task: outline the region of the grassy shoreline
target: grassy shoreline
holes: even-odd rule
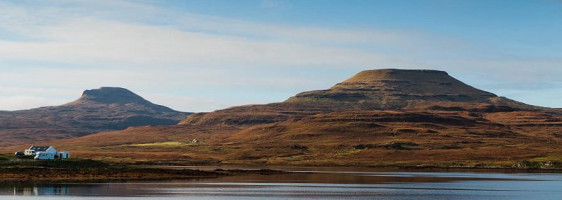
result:
[[[284,173],[279,171],[265,169],[253,170],[203,170],[181,169],[172,169],[145,167],[137,165],[117,163],[111,163],[85,159],[75,159],[44,161],[21,159],[7,159],[5,156],[0,158],[0,183],[50,183],[73,182],[110,182],[133,181],[165,180],[188,179],[215,178],[225,176],[252,174],[269,174]]]
[[[562,168],[541,168],[535,165],[521,165],[521,167],[505,167],[480,165],[472,166],[415,165],[369,165],[365,166],[351,165],[218,165],[213,167],[204,165],[195,166],[191,169],[181,168],[180,164],[178,169],[171,165],[143,163],[113,163],[87,159],[75,159],[44,161],[25,159],[15,159],[7,155],[0,155],[0,183],[51,183],[74,182],[108,182],[141,181],[170,180],[211,178],[240,175],[265,175],[283,173],[290,173],[286,169],[304,167],[321,169],[338,168],[348,170],[359,168],[378,171],[409,171],[432,172],[488,172],[511,173],[562,173]]]
[[[186,165],[190,168],[195,169],[209,168],[224,169],[230,169],[234,170],[239,169],[268,169],[280,171],[285,171],[288,169],[304,169],[337,170],[347,171],[359,169],[361,170],[381,172],[400,172],[404,171],[419,172],[487,172],[510,173],[562,173],[562,168],[524,168],[502,167],[463,166],[453,166],[425,165],[422,166],[418,165],[217,165],[213,166],[205,165]],[[144,165],[156,168],[182,168],[187,166],[180,165]]]

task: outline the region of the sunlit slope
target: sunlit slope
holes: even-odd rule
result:
[[[363,72],[329,89],[301,93],[280,103],[234,107],[209,113],[199,113],[187,117],[177,126],[147,126],[130,128],[124,131],[104,132],[70,140],[50,142],[75,152],[77,156],[128,162],[177,162],[185,164],[269,164],[292,165],[409,165],[466,166],[500,166],[507,167],[536,164],[553,166],[562,163],[562,117],[557,110],[528,105],[473,88],[451,77],[446,72],[426,70],[400,70],[388,69]]]

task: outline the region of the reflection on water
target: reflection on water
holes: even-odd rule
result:
[[[390,199],[562,199],[562,174],[518,173],[508,174],[504,173],[430,172],[383,172],[351,171],[299,170],[291,174],[233,176],[214,179],[209,179],[182,181],[119,183],[35,184],[27,185],[0,185],[0,199],[15,199],[19,200],[36,199],[97,199],[166,199],[171,200],[188,198],[193,199],[371,199],[375,198]]]
[[[52,186],[14,186],[13,189],[13,195],[38,196],[39,195],[68,195],[69,193],[69,187],[66,185],[54,185]]]

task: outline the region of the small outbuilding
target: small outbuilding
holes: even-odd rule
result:
[[[53,153],[42,152],[38,152],[35,156],[34,159],[39,160],[53,160],[55,158]]]
[[[63,159],[67,158],[70,158],[70,153],[68,152],[57,152],[57,155],[56,153],[55,158]]]

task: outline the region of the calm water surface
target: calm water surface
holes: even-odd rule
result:
[[[15,199],[19,200],[36,199],[97,199],[165,199],[169,200],[182,199],[562,199],[562,173],[478,173],[456,172],[390,172],[307,170],[296,170],[294,174],[271,175],[259,176],[255,175],[247,176],[224,177],[215,179],[210,179],[183,181],[151,182],[101,183],[14,185],[0,185],[0,199]]]

